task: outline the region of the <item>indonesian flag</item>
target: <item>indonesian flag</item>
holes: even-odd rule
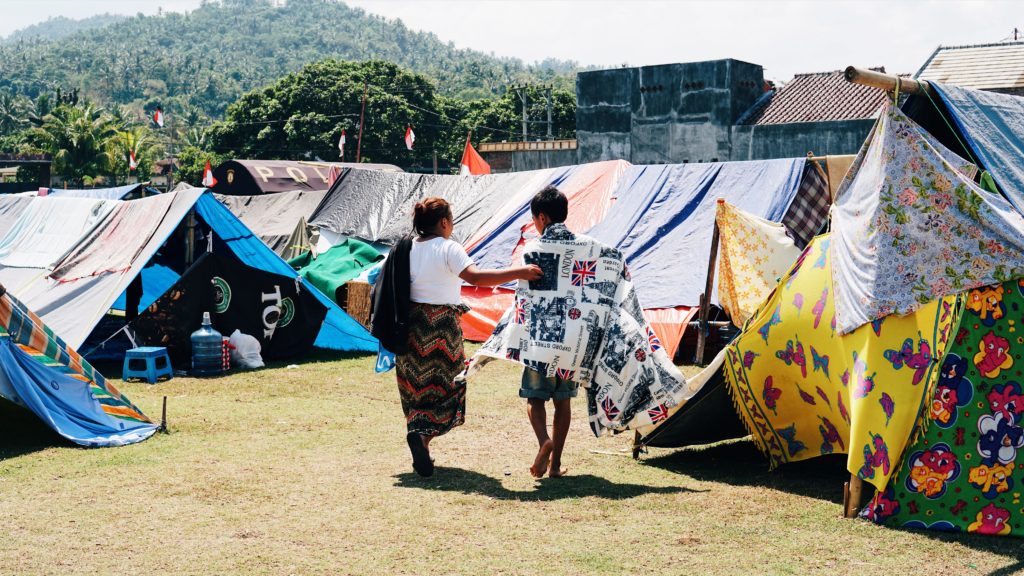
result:
[[[490,174],[491,170],[489,165],[471,145],[470,136],[467,136],[467,138],[460,166],[460,175],[477,175]]]
[[[129,157],[129,170],[132,171],[136,170],[138,166],[135,155],[133,150],[130,150]]]
[[[164,115],[161,107],[157,107],[153,115],[153,120],[161,129],[164,125]]]
[[[346,134],[343,128],[338,144],[339,152],[340,154],[340,158],[344,159],[344,148],[346,141]]]
[[[413,146],[415,141],[415,135],[410,125],[407,125],[407,128],[404,139],[406,146],[409,151],[413,150]]]
[[[213,176],[211,164],[209,160],[207,160],[204,171],[203,175],[202,184],[207,188],[212,188],[217,185],[217,181]]]

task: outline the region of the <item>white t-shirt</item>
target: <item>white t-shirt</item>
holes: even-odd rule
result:
[[[458,275],[474,262],[461,245],[453,240],[438,237],[425,241],[413,240],[410,256],[410,268],[411,286],[410,297],[413,302],[441,305],[459,305],[462,282]]]

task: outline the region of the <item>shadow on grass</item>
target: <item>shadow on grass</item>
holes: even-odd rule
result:
[[[71,445],[43,423],[34,413],[5,400],[0,399],[0,461],[52,447],[59,446],[63,447]]]
[[[641,462],[645,465],[652,466],[700,480],[739,486],[758,486],[841,504],[843,485],[849,478],[845,454],[827,456],[783,465],[770,472],[767,461],[751,440],[738,440],[704,447],[690,448],[669,452],[659,449],[654,456],[642,457]]]
[[[432,477],[423,478],[412,472],[395,475],[396,486],[410,488],[455,492],[466,494],[476,494],[500,500],[539,501],[553,501],[567,498],[598,497],[614,500],[622,500],[649,494],[669,494],[698,491],[682,487],[662,487],[633,484],[622,484],[610,481],[604,478],[586,474],[582,475],[571,475],[564,478],[555,479],[547,478],[540,480],[537,489],[529,491],[508,490],[499,480],[473,471],[449,467],[437,467]]]
[[[758,486],[836,503],[837,522],[842,510],[842,486],[850,478],[846,466],[847,455],[833,455],[784,465],[773,471],[769,471],[767,461],[750,440],[741,440],[704,447],[680,449],[675,451],[657,450],[656,455],[643,458],[641,463],[700,480],[717,482],[737,486]],[[1010,564],[990,572],[987,576],[1006,576],[1024,573],[1024,541],[1016,538],[995,537],[972,534],[896,528],[885,528],[912,532],[938,541],[965,546],[975,550],[996,555],[1011,560]],[[865,484],[864,504],[868,502],[873,494],[870,485]],[[860,522],[867,520],[850,520]]]

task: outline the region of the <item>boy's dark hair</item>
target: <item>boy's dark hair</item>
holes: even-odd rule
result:
[[[535,217],[542,213],[547,215],[552,223],[564,223],[568,214],[568,201],[566,196],[553,185],[548,185],[534,196],[530,205],[531,213]]]

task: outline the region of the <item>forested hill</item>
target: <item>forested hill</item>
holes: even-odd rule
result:
[[[79,32],[99,28],[125,20],[127,16],[107,14],[102,14],[78,20],[62,16],[52,17],[43,22],[26,27],[15,32],[0,41],[1,42],[13,43],[25,40],[33,41],[44,40],[53,40],[63,38]]]
[[[434,79],[441,93],[466,99],[488,97],[500,93],[506,85],[520,81],[547,82],[572,90],[575,64],[553,60],[529,66],[516,59],[498,58],[443,42],[435,34],[412,31],[400,22],[375,16],[333,0],[226,0],[207,2],[192,12],[133,17],[45,41],[46,33],[29,38],[19,32],[0,44],[0,89],[34,98],[41,93],[75,89],[103,104],[116,103],[148,108],[156,105],[200,108],[206,115],[221,117],[227,105],[249,90],[264,86],[308,63],[330,57],[349,60],[384,59]]]

